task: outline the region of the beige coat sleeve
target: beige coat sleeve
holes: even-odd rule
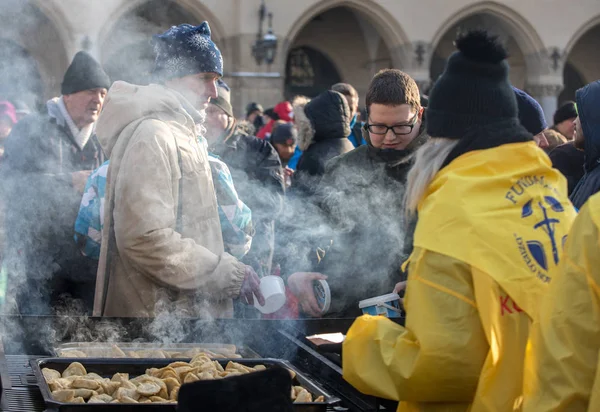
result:
[[[158,120],[142,123],[136,131],[123,157],[116,183],[114,218],[115,235],[119,254],[133,269],[166,287],[179,291],[187,291],[208,295],[214,299],[238,297],[245,272],[245,266],[227,253],[215,254],[192,239],[183,237],[174,230],[176,222],[176,203],[173,186],[179,178],[175,140],[166,124],[157,128]]]

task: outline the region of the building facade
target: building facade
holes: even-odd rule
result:
[[[179,23],[197,24],[206,19],[210,24],[214,39],[223,51],[226,72],[225,79],[232,89],[232,103],[237,114],[242,115],[247,102],[256,101],[268,107],[297,94],[313,96],[339,80],[353,84],[363,99],[370,79],[379,69],[389,67],[399,68],[412,75],[425,93],[443,69],[445,60],[453,50],[453,40],[458,32],[471,28],[485,28],[499,35],[506,43],[510,54],[511,80],[515,86],[526,90],[542,104],[549,120],[560,101],[574,99],[575,89],[600,78],[600,0],[594,0],[500,0],[496,1],[448,0],[265,0],[267,12],[272,14],[272,28],[277,40],[276,56],[272,64],[258,64],[251,50],[259,35],[261,0],[1,0],[0,19],[3,29],[0,35],[0,97],[40,104],[47,98],[59,94],[62,77],[73,55],[79,50],[87,50],[103,64],[113,79],[142,83],[148,82],[152,61],[151,36]],[[270,23],[267,17],[260,32],[264,35]]]

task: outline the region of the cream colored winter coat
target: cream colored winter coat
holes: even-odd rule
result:
[[[179,316],[206,317],[232,317],[232,298],[238,297],[246,267],[224,251],[215,193],[206,149],[198,143],[196,125],[200,114],[178,93],[161,85],[139,86],[116,81],[109,91],[95,132],[110,162],[107,179],[105,217],[94,307],[94,316],[151,317],[163,310],[176,310]],[[176,230],[178,211],[181,212],[181,234]]]

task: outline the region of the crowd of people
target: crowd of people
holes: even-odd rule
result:
[[[560,105],[549,128],[539,102],[510,84],[506,51],[496,38],[481,30],[461,34],[442,74],[425,97],[409,75],[397,69],[383,69],[370,80],[362,116],[356,89],[342,82],[314,97],[299,96],[268,109],[255,102],[248,104],[244,119],[235,118],[229,86],[222,80],[225,62],[206,22],[196,27],[184,23],[152,38],[156,57],[150,86],[111,81],[99,63],[85,52],[77,53],[64,76],[60,96],[50,99],[42,110],[32,112],[20,102],[0,101],[1,250],[0,303],[3,313],[41,315],[65,313],[115,317],[152,317],[165,310],[189,317],[259,317],[253,304],[264,304],[260,279],[270,275],[284,278],[287,304],[270,318],[329,317],[357,318],[344,341],[344,378],[364,393],[400,401],[400,410],[584,411],[600,393],[596,379],[600,341],[600,193],[600,80],[577,91],[575,100]],[[361,316],[360,300],[399,292],[407,320],[403,327],[385,317]],[[326,309],[316,297],[315,281],[326,281],[331,297]]]

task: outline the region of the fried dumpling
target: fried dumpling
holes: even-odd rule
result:
[[[73,376],[84,376],[88,373],[87,372],[85,368],[81,363],[77,362],[73,362],[63,371],[62,376],[63,378],[67,378]]]
[[[46,381],[49,382],[58,379],[62,377],[61,373],[56,370],[47,368],[42,368],[42,373]]]

